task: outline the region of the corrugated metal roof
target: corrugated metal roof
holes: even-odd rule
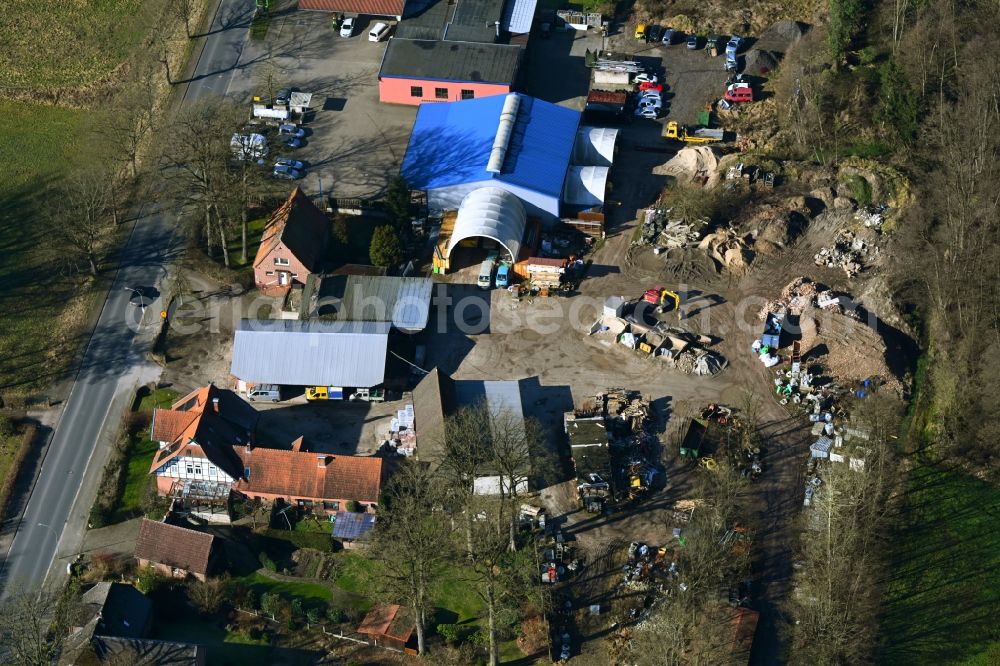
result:
[[[384,381],[388,334],[392,324],[385,322],[301,321],[295,320],[243,320],[236,331],[232,359],[231,371],[234,376],[247,382],[302,386],[375,387]]]
[[[410,332],[424,330],[428,320],[433,281],[427,278],[380,276],[351,276],[325,276],[320,287],[315,310],[320,317],[344,321],[389,322],[398,329]]]
[[[428,190],[475,182],[498,180],[555,198],[560,197],[577,132],[581,114],[577,111],[522,95],[517,118],[509,143],[501,173],[486,172],[506,95],[446,103],[421,104],[400,173],[414,189]]]
[[[508,0],[505,9],[502,24],[504,30],[513,34],[525,34],[530,32],[537,5],[537,0]]]

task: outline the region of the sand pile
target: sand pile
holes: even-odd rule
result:
[[[718,170],[719,160],[718,156],[712,148],[705,146],[690,146],[682,149],[670,160],[664,164],[653,169],[654,173],[658,175],[671,175],[679,181],[689,183],[697,181],[704,182],[704,187],[713,187],[719,182],[719,175]]]
[[[887,347],[882,337],[865,323],[835,310],[823,310],[808,308],[799,319],[802,335],[800,342],[802,354],[812,362],[817,362],[823,366],[825,373],[837,379],[841,384],[850,385],[871,377],[881,377],[887,387],[894,391],[901,391],[901,384],[891,371],[886,361]]]

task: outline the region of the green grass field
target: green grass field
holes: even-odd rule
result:
[[[133,443],[127,461],[127,466],[124,472],[125,476],[122,496],[110,519],[110,523],[118,523],[140,515],[142,511],[142,502],[145,496],[147,488],[155,483],[155,478],[148,473],[154,456],[158,448],[158,444],[145,438],[148,433],[142,432]]]
[[[890,581],[887,589],[885,610],[880,629],[883,642],[879,663],[913,665],[962,664],[972,666],[1000,663],[1000,531],[996,524],[1000,515],[1000,490],[965,474],[924,465],[916,468],[910,477],[903,527],[894,534]]]
[[[60,2],[52,0],[14,0],[4,6],[4,20],[0,22],[0,41],[4,46],[4,65],[0,69],[0,87],[23,88],[35,91],[65,88],[85,88],[103,80],[114,83],[115,71],[133,55],[153,26],[162,24],[166,0],[96,0],[92,2]]]
[[[70,363],[77,348],[76,326],[85,312],[69,312],[74,304],[79,309],[84,306],[71,300],[88,282],[83,276],[66,274],[47,244],[52,236],[51,222],[45,219],[44,190],[64,175],[68,165],[77,162],[86,141],[80,138],[86,131],[86,115],[79,111],[0,101],[0,215],[0,246],[3,250],[0,266],[0,391],[31,392],[47,385]]]
[[[169,388],[156,388],[148,395],[144,396],[140,402],[139,411],[150,411],[156,408],[165,409],[169,409],[171,405],[179,399],[180,395],[177,391]]]

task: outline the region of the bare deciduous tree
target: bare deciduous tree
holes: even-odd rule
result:
[[[454,548],[447,522],[443,517],[444,497],[442,486],[425,465],[414,462],[405,465],[392,477],[379,510],[370,550],[371,556],[382,564],[376,580],[388,600],[404,603],[414,610],[419,654],[426,653],[425,634],[433,609],[430,592],[448,573],[447,563],[454,556]]]
[[[56,599],[52,594],[22,591],[14,591],[0,605],[0,659],[6,663],[13,663],[28,666],[49,666],[54,663],[59,651],[63,624],[59,622]]]
[[[78,261],[85,262],[91,275],[97,276],[103,250],[107,241],[107,237],[115,222],[114,177],[110,172],[96,169],[79,171],[65,183],[61,191],[55,196],[56,204],[52,210],[52,226],[57,230],[55,250],[63,255],[63,259],[74,263]]]

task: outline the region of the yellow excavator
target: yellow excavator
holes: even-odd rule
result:
[[[673,311],[679,311],[680,301],[680,296],[676,293],[658,286],[647,290],[642,299],[663,309],[668,301],[673,304]]]

